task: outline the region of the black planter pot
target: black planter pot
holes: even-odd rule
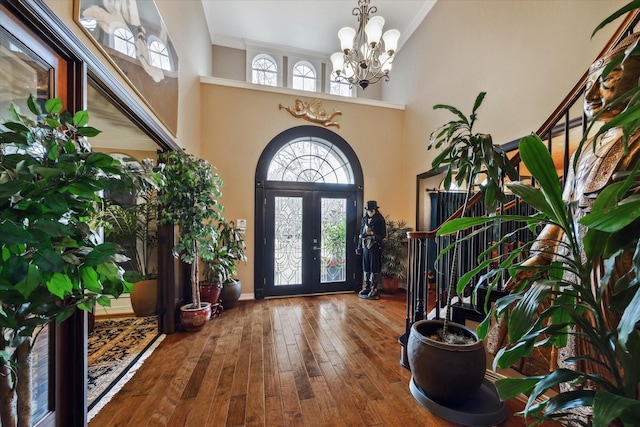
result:
[[[474,396],[482,384],[486,369],[486,355],[483,342],[479,341],[474,331],[461,324],[449,322],[449,332],[462,334],[475,340],[472,344],[448,344],[429,338],[437,333],[443,326],[443,320],[421,320],[412,325],[407,345],[407,355],[409,364],[415,384],[427,396],[435,402],[443,404],[453,404],[464,401]]]
[[[239,299],[241,295],[241,282],[238,280],[233,280],[230,282],[224,283],[220,296],[220,302],[225,309],[233,308]]]

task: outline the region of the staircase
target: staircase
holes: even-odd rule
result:
[[[464,324],[468,321],[481,321],[486,315],[483,309],[485,296],[492,302],[504,295],[503,286],[505,278],[489,293],[484,283],[478,283],[479,273],[463,293],[454,297],[457,301],[452,308],[451,313],[446,313],[446,289],[450,274],[451,254],[438,258],[439,251],[451,244],[453,236],[436,236],[438,228],[428,231],[408,232],[408,260],[406,328],[404,333],[398,340],[402,347],[401,365],[409,369],[406,353],[406,343],[413,323],[425,319],[442,318],[447,315],[455,322]],[[583,90],[588,74],[587,69],[560,104],[540,127],[536,133],[548,146],[560,177],[567,176],[571,154],[587,128],[588,123],[582,112],[582,100]],[[494,242],[510,233],[508,241],[499,250],[504,252],[534,238],[532,233],[510,229],[505,225],[498,229],[486,230],[477,234],[460,245],[458,271],[453,272],[458,278],[475,267],[478,255]],[[446,220],[461,217],[463,195],[455,192],[439,191],[431,193],[432,224],[443,224]],[[640,20],[640,12],[634,11],[627,15],[617,30],[601,51],[598,57],[613,49],[622,39],[632,32]],[[513,196],[507,203],[499,208],[500,212],[505,212],[529,215],[535,212]],[[508,152],[523,181],[528,179],[526,170],[521,170],[518,148],[519,140],[502,145]],[[476,192],[470,200],[466,215],[483,215],[482,195]],[[435,298],[435,309],[430,313],[426,312],[430,295]],[[473,302],[471,297],[474,293],[476,288],[477,303]],[[428,291],[435,288],[435,293]],[[474,229],[466,232],[473,233]]]

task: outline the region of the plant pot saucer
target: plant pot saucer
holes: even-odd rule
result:
[[[469,426],[484,427],[494,426],[503,422],[508,417],[508,409],[506,404],[500,400],[494,385],[491,381],[484,379],[482,384],[474,396],[470,399],[464,402],[448,406],[438,403],[430,399],[415,383],[412,376],[410,383],[410,390],[414,398],[423,406],[436,415],[449,421]]]

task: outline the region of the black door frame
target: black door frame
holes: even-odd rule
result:
[[[268,271],[268,266],[265,260],[267,243],[265,239],[265,232],[267,225],[266,196],[268,190],[291,190],[308,192],[315,191],[330,193],[348,193],[355,194],[356,223],[354,230],[358,229],[357,221],[359,220],[357,213],[361,212],[363,207],[363,194],[364,190],[362,169],[359,161],[354,151],[345,139],[336,133],[328,129],[317,126],[305,125],[285,130],[272,139],[265,148],[258,162],[256,170],[255,205],[255,214],[256,226],[254,232],[255,249],[254,254],[254,298],[259,299],[265,298],[265,288]],[[303,138],[310,137],[323,139],[335,145],[345,156],[351,167],[354,178],[354,184],[327,184],[295,182],[267,181],[267,176],[269,165],[271,161],[280,148],[297,138]],[[354,291],[360,288],[362,280],[362,270],[354,266],[347,269],[353,277],[348,277]],[[347,251],[355,248],[356,231],[353,237],[353,243],[348,239]],[[352,228],[354,224],[347,224],[348,230]]]

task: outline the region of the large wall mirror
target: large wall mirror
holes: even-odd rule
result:
[[[156,339],[158,330],[157,312],[158,300],[157,266],[158,266],[156,212],[154,208],[155,191],[132,193],[105,193],[103,240],[120,244],[129,260],[123,264],[126,279],[134,283],[134,292],[112,301],[112,307],[97,307],[94,319],[89,328],[87,362],[87,403],[90,417],[99,410],[108,394],[120,378],[133,364],[145,348]],[[87,89],[87,108],[91,125],[103,132],[90,140],[93,150],[108,153],[115,157],[138,165],[146,159],[156,162],[159,146],[122,112],[112,102],[96,83],[90,80]]]
[[[107,0],[74,0],[75,18],[82,29],[87,33],[108,59],[174,135],[177,135],[177,126],[178,112],[177,108],[179,59],[171,38],[156,5],[154,0],[118,2]]]
[[[154,115],[143,105],[128,86],[122,84],[104,62],[104,58],[97,57],[48,7],[44,1],[22,0],[4,0],[0,6],[0,110],[0,119],[8,117],[9,106],[13,101],[20,106],[23,113],[30,114],[25,101],[31,93],[43,104],[50,97],[60,97],[66,110],[89,109],[90,125],[103,131],[98,137],[89,139],[94,150],[128,156],[139,159],[148,158],[156,159],[158,150],[179,149],[173,137]],[[41,426],[68,425],[85,425],[87,418],[87,385],[87,313],[77,311],[63,323],[48,323],[40,335],[32,355],[34,400],[33,421]],[[152,334],[175,332],[175,306],[179,306],[179,288],[175,279],[179,271],[169,249],[173,245],[174,229],[164,225],[157,252],[162,260],[157,262],[160,315],[156,316],[157,327],[152,330]]]

